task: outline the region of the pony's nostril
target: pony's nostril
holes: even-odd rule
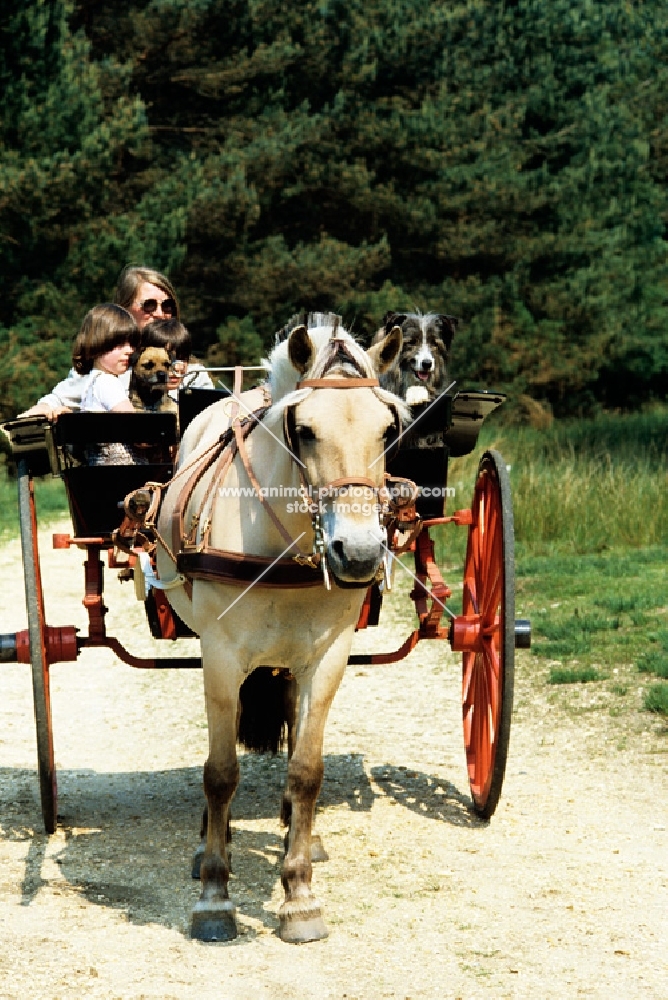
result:
[[[335,540],[332,544],[332,548],[335,553],[339,559],[343,561],[344,557],[344,546],[342,540]]]

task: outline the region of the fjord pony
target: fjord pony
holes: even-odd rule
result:
[[[289,560],[298,547],[306,557],[313,551],[314,523],[306,503],[296,495],[301,485],[313,487],[315,505],[322,489],[321,551],[333,583],[328,591],[316,574],[316,585],[298,589],[218,580],[192,579],[192,598],[181,585],[168,590],[170,601],[180,616],[200,635],[209,733],[209,755],[204,768],[204,785],[208,806],[207,842],[201,865],[202,892],[193,912],[192,935],[203,940],[228,940],[236,935],[233,905],[228,896],[229,860],[226,841],[228,809],[239,779],[236,749],[240,686],[257,667],[287,668],[296,680],[298,708],[294,744],[288,766],[286,797],[291,813],[282,878],[286,896],[279,913],[281,938],[298,943],[327,935],[320,905],[311,892],[311,835],[316,800],[323,776],[322,743],[327,714],[345,668],[366,585],[375,577],[385,555],[385,536],[376,502],[383,482],[386,433],[406,414],[401,401],[375,384],[375,377],[392,363],[402,344],[398,327],[367,353],[338,325],[338,317],[318,314],[294,329],[269,358],[273,404],[246,440],[251,471],[295,545],[291,547],[253,491],[247,468],[237,453],[221,488],[210,490],[211,500],[205,512],[210,522],[210,542],[217,550]],[[181,445],[180,463],[182,467],[219,435],[229,419],[225,401],[207,408],[187,429]],[[165,496],[159,523],[160,533],[168,536],[179,486],[175,482]],[[159,545],[158,570],[163,582],[178,581],[173,561]],[[188,509],[196,509],[209,484],[206,476],[196,489]],[[334,496],[336,482],[348,483],[349,496]]]

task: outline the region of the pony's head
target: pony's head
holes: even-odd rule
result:
[[[313,517],[320,520],[327,566],[340,585],[364,585],[374,577],[386,553],[386,534],[381,520],[386,449],[408,416],[404,402],[379,386],[376,378],[394,362],[402,346],[401,328],[393,328],[384,339],[365,352],[340,325],[339,316],[317,314],[291,330],[286,341],[277,347],[270,358],[275,407],[283,413],[287,442],[299,463]]]

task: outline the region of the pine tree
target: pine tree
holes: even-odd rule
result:
[[[2,411],[6,416],[30,404],[69,370],[71,341],[86,311],[97,302],[110,299],[118,271],[131,259],[166,267],[176,264],[182,254],[184,206],[169,196],[170,178],[163,185],[157,172],[149,170],[150,146],[144,105],[140,98],[129,96],[126,70],[111,59],[103,66],[92,63],[84,34],[69,31],[66,4],[60,0],[6,0],[0,18],[0,88],[3,94],[0,133],[0,376],[3,388]]]
[[[115,274],[128,260],[141,260],[173,272],[200,353],[252,355],[294,311],[334,308],[361,334],[370,336],[388,308],[446,311],[464,319],[453,348],[456,377],[542,398],[563,414],[605,405],[632,405],[663,388],[668,357],[665,293],[666,157],[667,12],[657,0],[639,5],[620,0],[508,0],[502,3],[468,0],[453,6],[430,0],[328,0],[289,5],[273,0],[120,0],[113,7],[99,0],[19,4],[11,0],[0,41],[0,78],[6,93],[0,136],[0,211],[3,297],[0,339],[18,366],[58,353],[43,341],[71,334],[75,315],[112,287]]]

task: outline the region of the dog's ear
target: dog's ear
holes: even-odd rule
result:
[[[459,323],[459,319],[454,317],[443,314],[438,315],[439,332],[448,352],[450,349],[451,343]]]
[[[401,326],[408,316],[405,314],[401,314],[391,311],[385,314],[383,321],[383,326],[386,335],[390,333],[393,327],[397,326]]]
[[[133,351],[133,352],[130,358],[129,363],[129,369],[134,368],[142,353],[142,349],[138,348]]]

